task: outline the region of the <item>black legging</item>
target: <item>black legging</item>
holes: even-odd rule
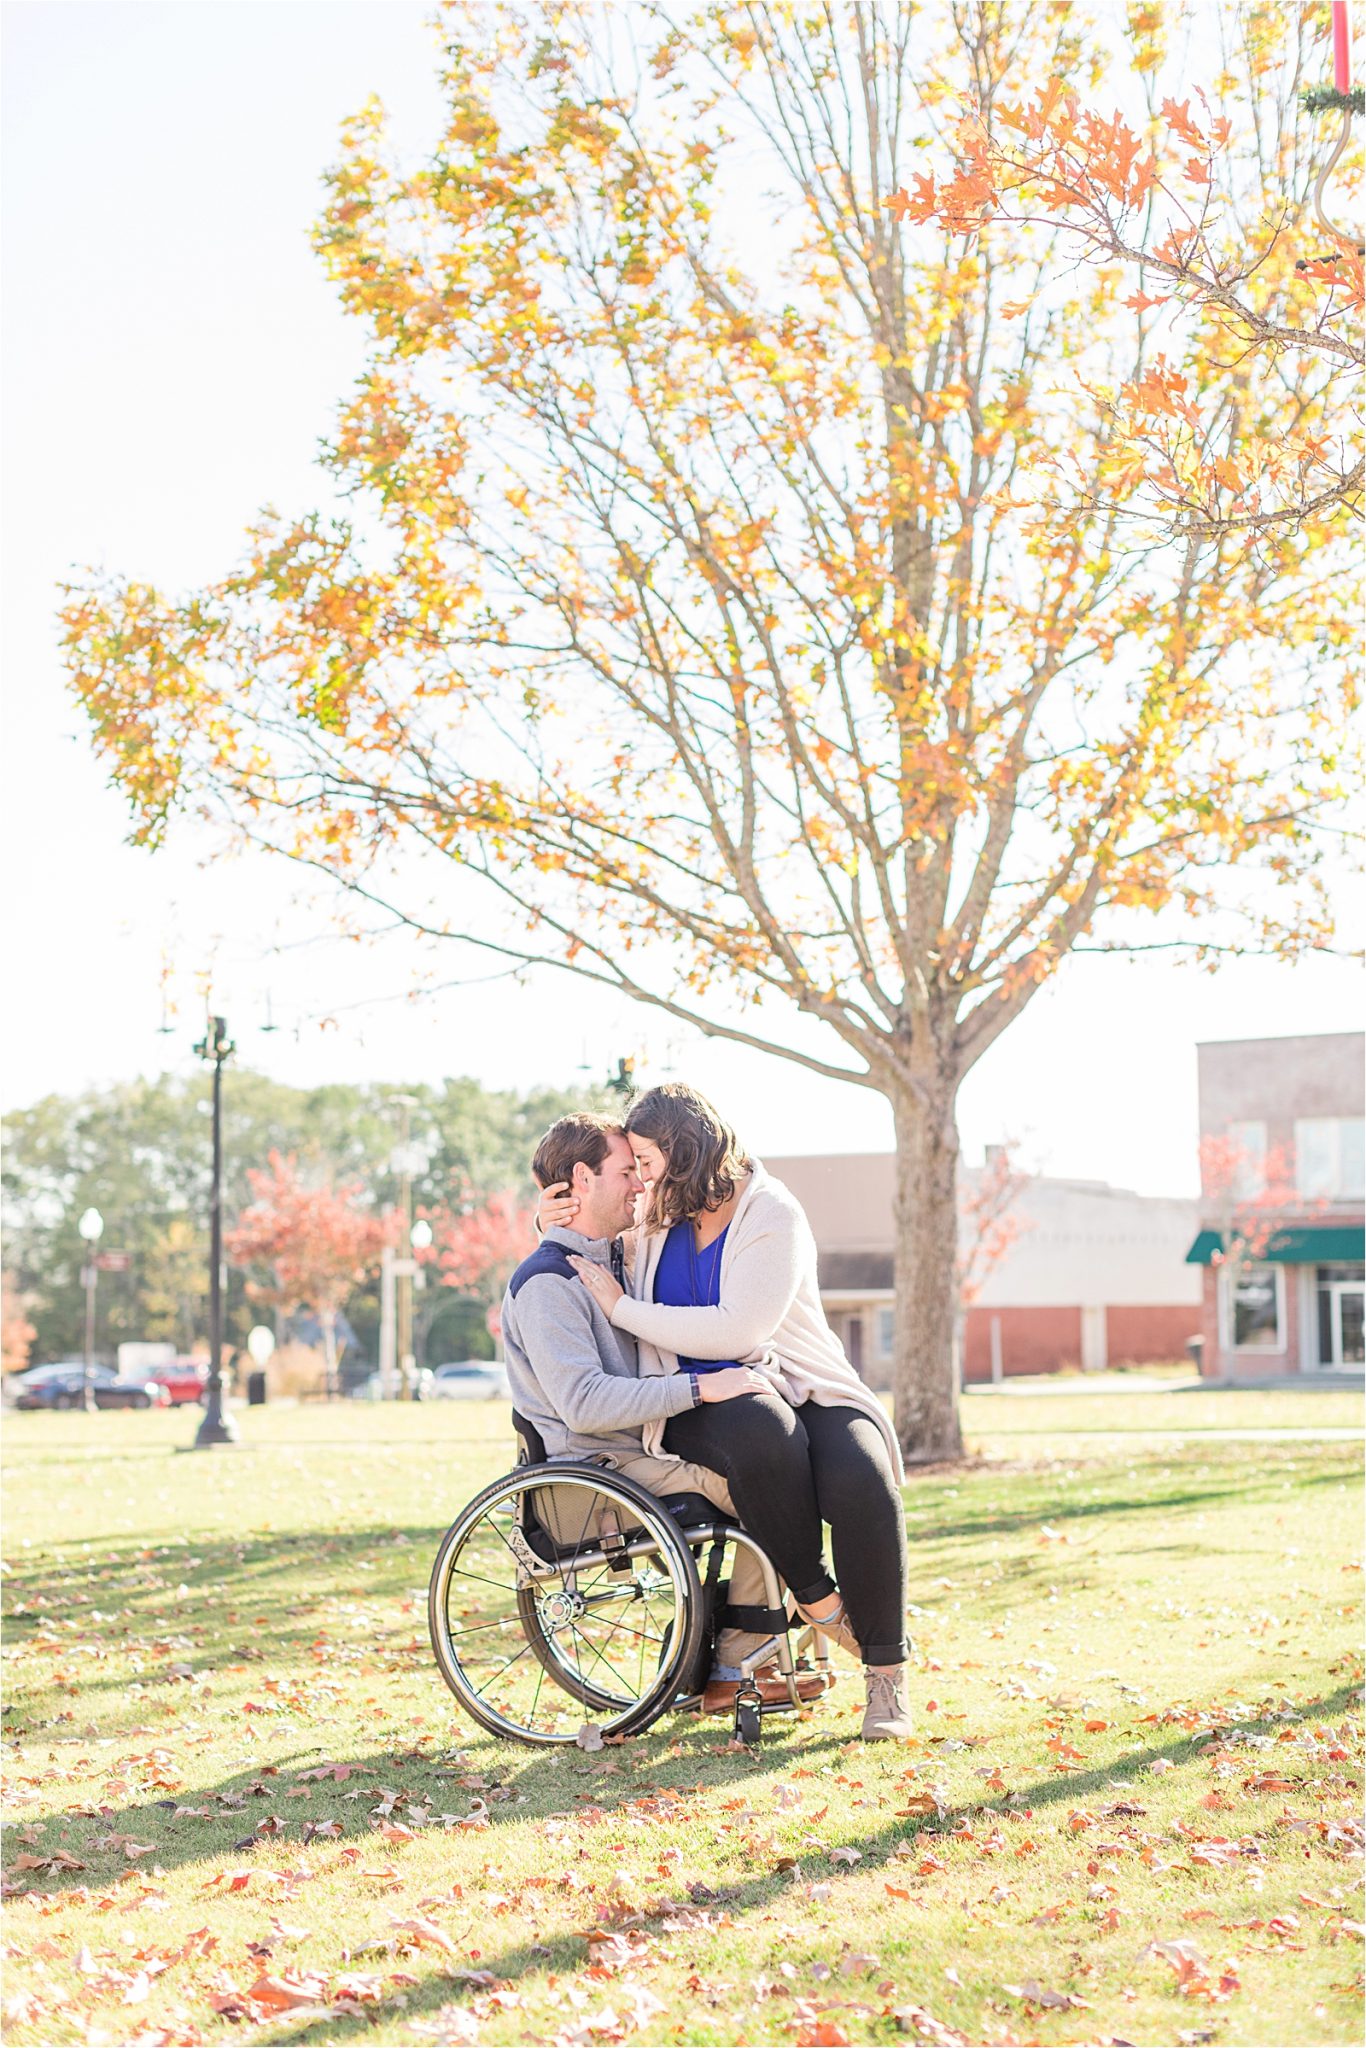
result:
[[[822,1521],[830,1524],[839,1586],[866,1665],[890,1665],[905,1661],[909,1653],[905,1632],[907,1573],[904,1510],[884,1439],[872,1418],[853,1408],[804,1403],[795,1409],[778,1395],[748,1395],[720,1403],[701,1405],[668,1420],[663,1444],[670,1453],[724,1475],[740,1522],[769,1552],[793,1596],[806,1606],[834,1589],[822,1555]]]

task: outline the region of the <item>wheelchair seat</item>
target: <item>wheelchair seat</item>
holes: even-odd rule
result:
[[[729,1527],[734,1519],[700,1493],[689,1491],[667,1496],[656,1496],[660,1506],[681,1529]],[[511,1419],[519,1450],[518,1465],[550,1463],[543,1437],[534,1423],[514,1410]],[[567,1547],[558,1545],[539,1521],[534,1521],[534,1496],[524,1496],[528,1517],[535,1523],[525,1531],[533,1547],[548,1559]]]

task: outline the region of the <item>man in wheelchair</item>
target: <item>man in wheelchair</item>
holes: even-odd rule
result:
[[[771,1391],[762,1376],[746,1367],[640,1378],[635,1337],[614,1327],[568,1262],[572,1254],[621,1272],[621,1233],[630,1227],[641,1186],[628,1140],[617,1123],[585,1112],[560,1119],[542,1139],[531,1166],[541,1187],[567,1182],[579,1200],[575,1229],[550,1227],[538,1248],[512,1275],[502,1306],[502,1332],[514,1409],[538,1431],[548,1460],[594,1460],[658,1495],[700,1494],[733,1519],[734,1505],[725,1478],[701,1465],[646,1454],[641,1429],[703,1403],[725,1402]],[[742,1686],[741,1662],[769,1638],[724,1625],[717,1636],[715,1663],[702,1696],[702,1712],[729,1713]],[[762,1566],[747,1550],[736,1547],[728,1600],[733,1609],[766,1607]],[[765,1705],[790,1699],[788,1684],[774,1666],[756,1673],[755,1685]],[[814,1670],[796,1675],[799,1698],[814,1698],[830,1681]]]

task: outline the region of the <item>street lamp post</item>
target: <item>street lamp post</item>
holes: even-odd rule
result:
[[[236,1443],[240,1435],[224,1404],[221,1361],[222,1345],[222,1068],[235,1050],[222,1017],[210,1017],[204,1039],[194,1048],[198,1057],[213,1062],[212,1099],[212,1172],[210,1206],[210,1279],[209,1312],[210,1371],[205,1393],[205,1412],[195,1437],[195,1449]]]
[[[429,1250],[434,1240],[434,1233],[430,1222],[420,1217],[412,1226],[409,1235],[411,1251],[412,1285],[418,1289],[425,1289],[426,1281],[419,1255]],[[425,1344],[427,1331],[423,1327],[420,1343],[417,1336],[417,1329],[421,1324],[421,1315],[415,1315],[413,1343],[414,1369],[418,1370],[417,1358],[420,1350],[425,1364]]]
[[[635,1089],[635,1056],[624,1056],[619,1059],[616,1074],[608,1079],[606,1085],[607,1089],[619,1095],[624,1104],[629,1100]]]
[[[400,1128],[399,1144],[391,1157],[391,1166],[400,1176],[401,1243],[404,1255],[393,1263],[393,1276],[396,1283],[396,1348],[401,1398],[412,1398],[416,1390],[416,1369],[412,1343],[412,1279],[415,1268],[411,1255],[412,1209],[412,1177],[415,1161],[410,1132],[410,1112],[418,1100],[409,1094],[396,1094],[388,1099],[399,1112]]]
[[[91,1206],[81,1215],[77,1228],[86,1248],[82,1278],[85,1290],[85,1323],[82,1384],[82,1408],[93,1413],[95,1405],[91,1376],[94,1357],[97,1268],[95,1247],[104,1229],[102,1214]]]

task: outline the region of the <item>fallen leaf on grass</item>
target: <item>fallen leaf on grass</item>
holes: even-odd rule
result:
[[[600,1751],[605,1744],[601,1729],[594,1724],[585,1724],[578,1732],[575,1737],[576,1746],[582,1750],[590,1752]]]
[[[312,1973],[304,1975],[293,1973],[277,1976],[262,1973],[249,1988],[247,1996],[253,2006],[261,2009],[264,2016],[271,2016],[305,2006],[322,2005],[326,1999],[326,1979]]]
[[[969,2037],[960,2031],[938,2020],[925,2008],[913,2005],[895,2009],[890,2015],[901,2033],[914,2035],[933,2044],[933,2048],[967,2048]]]
[[[1240,1989],[1240,1981],[1231,1966],[1226,1966],[1216,1979],[1212,1966],[1192,1942],[1183,1939],[1174,1941],[1158,1940],[1153,1942],[1142,1952],[1144,1957],[1152,1956],[1168,1963],[1175,1973],[1176,1987],[1182,1996],[1202,1998],[1210,2002],[1221,2002]]]
[[[273,1938],[278,1941],[303,1941],[313,1932],[310,1928],[283,1923],[278,1917],[271,1917],[270,1930]]]
[[[1042,1987],[1037,1979],[1029,1978],[1019,1986],[1007,1984],[1002,1986],[1007,1995],[1042,2010],[1068,2010],[1074,2008],[1089,2009],[1089,2001],[1074,1994],[1058,1992],[1050,1987]]]
[[[447,1933],[434,1922],[424,1917],[418,1916],[402,1919],[392,1916],[389,1923],[398,1933],[407,1935],[417,1946],[431,1946],[448,1955],[454,1955],[458,1952],[455,1944]]]
[[[845,1844],[829,1850],[829,1861],[852,1866],[862,1860],[862,1852]]]
[[[898,1817],[909,1817],[934,1814],[939,1812],[939,1803],[931,1792],[923,1791],[907,1794],[907,1804],[896,1810]]]

